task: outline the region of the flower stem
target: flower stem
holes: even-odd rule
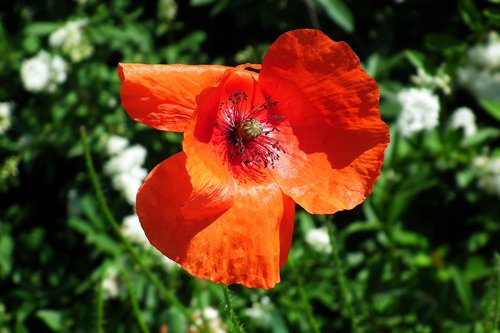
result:
[[[97,288],[96,305],[97,314],[96,321],[96,332],[99,333],[104,333],[103,315],[104,311],[104,306],[103,285],[103,279],[102,276],[99,280],[98,289]]]
[[[122,275],[124,278],[129,295],[129,297],[132,307],[134,314],[135,315],[142,332],[145,333],[151,333],[144,320],[141,313],[136,299],[134,293],[131,280],[129,275],[127,271],[125,269],[121,268]]]
[[[495,253],[494,263],[494,267],[490,286],[489,296],[488,294],[489,301],[486,307],[486,321],[485,326],[486,330],[494,330],[498,328],[500,323],[500,255]],[[490,321],[488,324],[488,317],[489,317]]]
[[[332,254],[333,260],[336,279],[339,286],[340,291],[342,300],[344,304],[344,308],[351,323],[352,332],[355,333],[360,332],[358,324],[358,319],[354,312],[353,302],[353,298],[350,286],[348,281],[343,271],[340,259],[338,246],[337,241],[335,234],[335,227],[331,221],[329,221],[325,224],[327,224],[328,231],[332,250]]]
[[[296,281],[300,299],[308,320],[311,331],[315,333],[320,333],[319,325],[316,320],[313,313],[311,304],[308,296],[303,286],[303,282],[298,275],[294,260],[291,255],[288,259],[288,266],[291,270],[295,281]]]
[[[229,289],[227,285],[223,284],[222,283],[222,287],[226,304],[228,312],[234,327],[234,331],[238,333],[243,333],[244,331],[236,314],[233,309],[231,297]]]
[[[81,137],[86,163],[90,178],[97,196],[97,199],[101,207],[103,213],[107,221],[124,246],[127,251],[131,256],[134,261],[140,268],[149,280],[153,283],[165,300],[166,300],[178,308],[189,322],[191,324],[201,331],[199,324],[195,322],[187,308],[168,290],[164,287],[162,283],[144,263],[133,247],[129,240],[122,234],[120,227],[111,212],[105,198],[96,173],[91,155],[89,146],[87,140],[86,130],[82,127],[80,130]]]

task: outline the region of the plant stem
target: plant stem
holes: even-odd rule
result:
[[[226,304],[228,312],[234,327],[235,332],[239,333],[243,333],[244,331],[236,314],[233,309],[231,297],[229,289],[227,285],[223,284],[221,284],[223,291]]]
[[[327,224],[328,231],[332,250],[332,254],[333,260],[336,279],[339,286],[340,291],[342,300],[344,304],[344,308],[351,323],[352,332],[356,333],[360,332],[358,324],[358,319],[354,313],[353,302],[353,298],[350,286],[348,281],[343,271],[340,259],[338,246],[337,241],[335,234],[335,227],[331,221],[329,221],[325,224]]]
[[[493,308],[492,329],[496,329],[499,328],[500,320],[500,254],[495,254],[494,282],[493,293],[494,303]]]
[[[292,272],[295,281],[296,281],[300,299],[308,320],[311,331],[315,333],[320,333],[319,325],[316,320],[313,313],[311,304],[308,296],[303,286],[303,282],[298,275],[294,260],[291,255],[288,259],[288,265]]]
[[[135,316],[143,333],[151,333],[144,320],[140,311],[137,301],[135,297],[133,288],[132,287],[132,283],[130,277],[128,273],[124,268],[120,268],[126,284],[129,295],[129,297],[133,310]]]
[[[189,322],[201,331],[199,326],[190,315],[190,313],[186,307],[168,290],[164,287],[162,283],[144,263],[133,247],[129,240],[122,234],[119,224],[115,219],[108,206],[101,187],[95,170],[88,143],[85,129],[82,127],[80,130],[82,144],[83,146],[86,163],[90,178],[97,196],[98,201],[105,217],[111,227],[135,262],[167,301],[178,308]]]
[[[104,310],[103,289],[103,280],[102,275],[100,279],[99,278],[99,283],[97,291],[97,298],[96,303],[97,301],[96,307],[97,311],[96,326],[96,332],[99,333],[104,333],[103,316]]]

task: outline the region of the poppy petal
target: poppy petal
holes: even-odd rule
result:
[[[222,211],[230,207],[234,200],[233,195],[239,176],[232,166],[231,161],[227,154],[228,139],[226,134],[221,134],[221,129],[216,125],[224,115],[225,110],[221,107],[221,103],[225,103],[230,96],[237,92],[246,92],[248,99],[248,103],[253,103],[254,99],[261,98],[257,92],[257,78],[255,73],[242,70],[228,71],[218,86],[205,89],[196,99],[197,108],[190,123],[186,128],[184,133],[183,150],[187,156],[186,168],[190,177],[193,188],[192,197],[185,204],[186,214],[201,216],[205,214],[210,215],[217,211]]]
[[[122,85],[120,93],[122,105],[132,119],[159,130],[182,132],[190,120],[195,107],[195,98],[202,90],[217,83],[229,67],[214,65],[155,65],[119,63],[118,72]]]
[[[363,201],[369,195],[382,166],[384,153],[389,141],[389,134],[387,126],[380,118],[378,106],[379,92],[376,82],[367,75],[362,68],[358,58],[346,43],[332,41],[319,30],[294,30],[284,34],[272,45],[264,58],[259,80],[263,92],[279,102],[278,107],[291,127],[281,131],[281,143],[285,152],[272,172],[281,189],[309,212],[314,213],[333,213],[340,210],[351,209]]]
[[[164,161],[152,170],[139,190],[137,198],[137,213],[147,236],[151,243],[165,255],[176,261],[186,270],[196,277],[207,279],[219,283],[231,284],[235,283],[258,288],[271,288],[280,280],[279,275],[280,263],[287,254],[291,240],[291,232],[293,228],[294,206],[293,200],[283,195],[278,187],[273,183],[256,186],[240,186],[234,195],[235,199],[233,206],[221,214],[216,216],[190,219],[184,216],[181,208],[191,195],[192,188],[189,176],[185,167],[186,155],[181,152]]]

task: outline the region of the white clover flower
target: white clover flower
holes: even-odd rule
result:
[[[431,129],[437,126],[439,121],[439,102],[438,97],[429,90],[424,88],[409,88],[401,91],[397,97],[402,109],[401,113],[398,119],[398,127],[403,136],[407,137],[421,131]]]
[[[109,299],[114,299],[118,297],[120,290],[120,286],[118,280],[118,272],[115,268],[111,268],[107,270],[106,275],[102,282],[102,289],[104,298]]]
[[[478,168],[480,174],[478,182],[478,186],[487,192],[487,193],[494,194],[500,197],[500,157],[492,157],[490,158],[482,156],[476,159],[473,164]]]
[[[486,44],[477,44],[467,52],[467,63],[457,70],[457,77],[459,84],[468,90],[473,95],[479,99],[500,100],[500,39],[496,32],[491,32]]]
[[[129,141],[126,138],[114,135],[108,139],[106,146],[106,152],[110,155],[116,155],[121,152],[129,145]]]
[[[0,102],[0,134],[4,133],[8,130],[11,125],[11,123],[12,103],[8,102]]]
[[[23,62],[21,66],[21,79],[26,90],[32,92],[54,92],[58,84],[65,82],[66,78],[67,66],[63,59],[58,56],[52,56],[47,52],[42,50],[35,56]]]
[[[454,111],[451,117],[450,122],[450,126],[455,129],[463,129],[464,135],[465,137],[469,137],[475,134],[477,130],[474,112],[470,108],[464,107],[460,107]]]
[[[88,23],[88,19],[80,19],[73,21],[69,21],[63,26],[52,33],[49,37],[49,44],[53,47],[59,49],[69,56],[73,62],[78,62],[90,56],[93,52],[93,47],[92,47],[83,33],[83,29]]]
[[[327,254],[331,253],[332,250],[329,236],[325,228],[314,228],[316,229],[311,229],[306,232],[305,239],[306,243],[310,245],[314,250],[320,253]]]

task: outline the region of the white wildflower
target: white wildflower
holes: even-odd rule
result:
[[[263,296],[259,301],[253,302],[251,307],[244,310],[244,314],[251,319],[255,326],[262,328],[267,328],[271,327],[272,320],[271,313],[273,306],[269,297]]]
[[[121,226],[121,230],[124,236],[131,241],[143,245],[148,245],[149,242],[143,230],[139,220],[136,214],[132,214],[134,215],[129,215],[124,217]]]
[[[106,275],[102,282],[102,289],[104,298],[106,298],[113,299],[118,297],[120,290],[119,282],[118,281],[118,272],[115,268],[111,268],[107,270]]]
[[[306,243],[310,245],[314,250],[320,253],[327,254],[331,253],[332,250],[329,236],[325,228],[314,228],[316,229],[311,229],[306,232],[305,239]]]
[[[475,115],[471,109],[466,107],[460,107],[454,111],[451,117],[450,122],[450,126],[455,129],[463,129],[464,136],[469,137],[475,134],[477,130],[475,119]]]
[[[500,197],[500,157],[490,157],[480,156],[474,161],[474,165],[477,167],[480,174],[478,182],[478,186],[490,194],[494,194]]]
[[[115,155],[121,152],[129,145],[129,141],[126,138],[114,135],[108,139],[106,146],[106,150],[109,155]]]
[[[69,56],[73,62],[78,62],[92,55],[93,49],[83,32],[84,27],[89,24],[87,19],[81,19],[73,21],[69,21],[63,26],[52,33],[49,37],[49,44],[53,47],[59,49]]]
[[[139,168],[135,168],[136,174],[144,175],[144,177],[139,177],[135,176],[131,173],[124,172],[116,174],[112,178],[112,183],[115,189],[122,193],[123,196],[127,201],[130,205],[135,205],[137,192],[141,185],[143,180],[147,173],[145,169]]]
[[[225,333],[227,328],[221,319],[219,313],[215,308],[211,307],[206,307],[200,312],[198,311],[194,312],[192,316],[194,320],[200,327],[205,328],[208,332],[213,333]],[[190,326],[189,333],[198,333],[198,330],[194,326]]]
[[[0,102],[0,134],[4,133],[8,130],[11,125],[11,123],[12,103],[6,102]]]
[[[438,125],[439,117],[439,102],[438,97],[429,90],[424,88],[409,88],[401,91],[397,97],[402,109],[401,113],[398,119],[398,127],[403,136],[410,136],[418,132],[434,128]]]
[[[35,56],[23,62],[21,66],[21,79],[26,90],[32,92],[54,92],[58,84],[65,82],[66,78],[67,67],[66,64],[62,58],[58,56],[52,56],[47,52],[42,50]]]
[[[46,88],[49,83],[50,79],[50,57],[48,53],[41,51],[38,55],[23,62],[21,69],[21,76],[23,84],[27,91],[38,92],[42,91]]]
[[[469,65],[458,69],[457,73],[458,77],[458,82],[474,96],[479,99],[500,100],[500,71],[494,72],[489,69],[484,69]]]
[[[492,69],[500,69],[500,38],[496,32],[491,32],[488,37],[488,40],[486,44],[482,44],[476,45],[468,51],[467,55],[470,62],[477,65]]]
[[[135,167],[141,166],[144,163],[147,152],[143,146],[138,145],[134,145],[124,150],[119,154],[110,159],[105,165],[104,170],[108,175],[112,175],[122,173],[127,173]]]
[[[147,175],[147,170],[142,167],[144,163],[146,155],[146,149],[140,145],[135,145],[127,148],[128,142],[125,138],[113,137],[108,141],[107,148],[108,153],[112,154],[112,158],[105,163],[104,168],[105,173],[112,178],[112,184],[115,189],[121,192],[124,197],[131,205],[135,205],[136,197],[137,192],[143,181]]]
[[[491,32],[486,44],[477,44],[468,51],[467,56],[467,62],[464,66],[460,67],[457,71],[458,82],[472,94],[479,99],[500,100],[500,39],[496,32]]]

